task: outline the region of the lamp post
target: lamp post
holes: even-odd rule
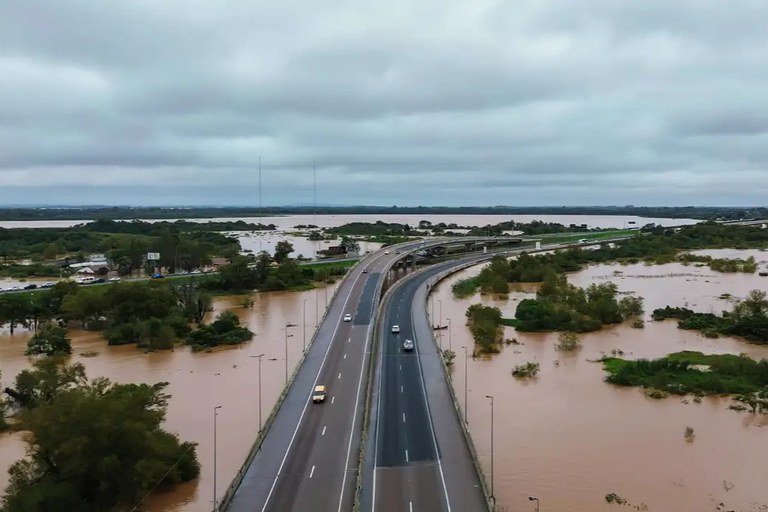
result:
[[[486,398],[490,398],[491,414],[490,430],[491,432],[491,497],[495,504],[494,483],[494,424],[494,397],[491,395],[486,395]]]
[[[285,339],[284,337],[285,343],[285,381],[287,384],[288,378],[288,338],[294,336],[288,333],[288,328],[296,326],[286,321],[285,328]]]
[[[261,378],[261,366],[262,358],[266,354],[262,354],[264,353],[254,356],[249,356],[254,358],[258,358],[258,398],[259,420],[259,431],[263,430],[262,429],[262,407]]]
[[[438,326],[442,328],[442,300],[438,298],[439,308],[439,321]],[[442,329],[439,330],[440,345],[441,351],[442,349]]]
[[[449,351],[452,351],[452,326],[451,319],[449,318],[447,318],[448,323],[449,337]]]
[[[214,446],[213,481],[213,498],[214,512],[217,510],[217,446],[217,411],[223,406],[216,406],[213,408],[214,418]]]
[[[465,424],[469,425],[468,424],[468,404],[467,400],[468,380],[468,371],[467,373],[468,365],[467,361],[468,359],[467,350],[467,346],[462,346],[464,351],[465,359],[464,394],[464,416]]]
[[[302,329],[303,327],[303,351],[306,352],[306,309],[307,299],[304,299],[303,302]]]
[[[536,503],[536,512],[539,512],[539,499],[536,497],[529,497],[528,499],[531,501],[535,501]]]

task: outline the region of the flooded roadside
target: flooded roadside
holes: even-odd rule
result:
[[[208,512],[213,500],[213,406],[222,406],[217,416],[218,446],[217,483],[220,496],[239,469],[259,430],[259,397],[258,359],[250,356],[263,354],[261,369],[262,419],[266,420],[285,383],[285,323],[297,324],[288,331],[288,373],[292,373],[302,354],[304,342],[310,342],[318,318],[322,317],[326,303],[339,283],[304,292],[274,292],[253,294],[253,308],[240,307],[242,297],[228,296],[214,299],[212,316],[231,308],[256,335],[252,341],[237,347],[223,347],[211,352],[193,352],[185,345],[170,351],[146,353],[134,346],[108,346],[96,332],[72,332],[73,362],[83,362],[90,378],[105,376],[117,382],[170,382],[166,392],[172,395],[164,428],[178,434],[182,439],[199,443],[197,454],[202,467],[198,481],[179,486],[172,491],[154,496],[145,503],[144,510],[152,512]],[[24,352],[30,333],[17,331],[13,337],[5,330],[0,330],[0,366],[3,387],[11,385],[16,374],[31,365]],[[7,468],[24,454],[24,445],[20,434],[0,434],[0,481],[6,482]],[[99,352],[94,358],[78,355],[90,351]]]
[[[682,404],[683,396],[653,401],[634,388],[620,388],[604,383],[602,365],[590,362],[616,349],[624,351],[626,358],[656,358],[679,350],[697,350],[707,353],[746,353],[755,358],[768,358],[768,346],[751,345],[734,338],[707,339],[693,331],[678,330],[674,321],[654,322],[649,317],[653,309],[669,305],[716,313],[733,306],[724,293],[743,298],[751,289],[768,289],[768,279],[752,274],[721,274],[704,267],[676,264],[652,266],[640,265],[598,265],[568,276],[579,287],[612,280],[622,292],[634,292],[645,299],[645,329],[635,329],[625,324],[582,335],[583,349],[571,355],[554,350],[557,334],[521,333],[505,327],[505,338],[515,338],[522,344],[505,346],[497,356],[468,361],[469,427],[486,473],[490,477],[490,404],[485,395],[494,395],[495,433],[494,437],[495,493],[500,510],[535,510],[529,496],[539,497],[542,509],[551,512],[581,512],[627,510],[625,506],[607,503],[604,495],[614,492],[632,505],[654,511],[704,512],[721,510],[760,511],[768,510],[765,476],[768,472],[768,418],[725,410],[731,402],[728,398],[707,397],[699,404]],[[518,301],[534,295],[537,285],[515,284],[508,300],[476,295],[462,300],[452,297],[451,283],[478,273],[479,266],[447,279],[435,290],[436,317],[442,300],[442,319],[452,318],[452,345],[457,354],[452,382],[462,405],[465,380],[462,344],[471,350],[474,341],[464,324],[466,308],[477,302],[501,308],[504,317],[513,317]],[[539,376],[528,381],[513,378],[511,368],[529,361],[541,364]],[[683,435],[687,426],[694,429],[694,440],[687,443]],[[728,253],[727,257],[748,257],[752,252]],[[443,331],[443,346],[447,346],[449,334]]]

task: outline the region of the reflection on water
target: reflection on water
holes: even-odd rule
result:
[[[728,398],[706,397],[701,404],[682,404],[682,396],[653,401],[634,388],[620,388],[604,383],[601,364],[588,362],[621,348],[629,358],[659,357],[678,350],[699,350],[706,353],[746,353],[755,358],[768,358],[768,347],[748,344],[735,338],[706,339],[695,332],[678,330],[674,321],[651,322],[650,311],[666,305],[683,306],[702,311],[730,309],[730,301],[718,298],[726,292],[740,298],[753,288],[767,289],[768,279],[754,275],[714,273],[707,268],[675,264],[652,266],[598,265],[568,276],[572,283],[582,286],[611,279],[623,291],[633,291],[646,299],[646,328],[636,329],[622,325],[582,336],[583,349],[573,355],[553,350],[556,334],[525,334],[506,327],[505,338],[516,338],[521,345],[508,345],[496,356],[468,361],[469,428],[487,475],[490,468],[490,405],[485,395],[495,396],[495,492],[499,505],[509,510],[534,510],[528,496],[539,497],[546,512],[581,512],[629,510],[625,507],[607,504],[603,496],[613,491],[634,505],[646,504],[649,511],[713,512],[721,501],[731,511],[768,511],[765,477],[768,473],[768,418],[727,411]],[[447,280],[437,288],[435,298],[442,301],[443,317],[463,318],[468,305],[478,302],[499,307],[507,318],[513,316],[518,301],[535,293],[536,285],[515,285],[507,301],[481,295],[456,300],[449,291],[452,282],[480,272],[477,266]],[[472,347],[471,335],[462,321],[453,320],[452,344],[458,353],[452,381],[462,404],[465,383],[462,345]],[[509,374],[513,366],[531,361],[542,364],[538,378],[520,382]],[[696,431],[693,443],[685,442],[684,432],[688,425]]]
[[[165,425],[168,430],[178,433],[182,439],[199,443],[197,451],[202,467],[199,481],[176,487],[173,491],[151,497],[144,509],[153,512],[206,512],[211,510],[213,490],[213,406],[222,405],[217,418],[218,440],[218,494],[222,494],[240,467],[259,429],[258,390],[258,359],[251,357],[262,353],[262,416],[266,419],[282,389],[285,379],[285,323],[298,325],[288,331],[288,370],[292,372],[301,355],[304,342],[310,342],[318,318],[323,315],[326,301],[331,299],[337,284],[325,288],[303,292],[276,292],[253,294],[253,308],[240,308],[241,297],[223,297],[215,300],[212,316],[231,307],[256,335],[252,341],[239,347],[221,348],[209,353],[194,353],[184,346],[171,351],[146,353],[132,346],[110,347],[93,332],[73,332],[73,360],[85,364],[89,377],[104,376],[118,382],[169,382],[168,392],[172,395]],[[23,352],[30,333],[18,332],[12,337],[5,331],[0,331],[0,369],[4,386],[11,385],[16,374],[31,364]],[[20,434],[0,435],[0,475],[6,475],[8,467],[25,453]],[[78,355],[89,350],[99,352],[96,357],[84,358]]]

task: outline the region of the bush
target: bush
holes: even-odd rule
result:
[[[527,362],[526,364],[520,365],[515,366],[512,371],[512,375],[518,378],[529,378],[534,377],[538,374],[540,367],[539,363]]]
[[[36,333],[32,337],[28,342],[26,352],[27,355],[41,355],[52,356],[58,354],[71,354],[72,350],[70,340],[66,329],[58,326],[47,326]]]
[[[572,332],[564,332],[559,335],[558,341],[555,345],[555,349],[559,351],[574,351],[582,348],[582,345],[578,336],[578,335]]]

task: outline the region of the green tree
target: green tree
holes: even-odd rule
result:
[[[72,350],[70,340],[66,329],[58,326],[47,326],[34,334],[27,343],[26,355],[42,355],[51,356],[59,354],[71,354]]]
[[[276,243],[274,254],[274,260],[279,264],[288,259],[290,254],[294,251],[293,245],[287,241],[283,240]]]
[[[256,276],[257,283],[260,285],[266,282],[269,276],[271,267],[273,260],[269,253],[265,251],[260,251],[256,257],[256,264],[255,268]]]
[[[57,258],[59,251],[57,244],[51,243],[47,245],[42,254],[43,258],[47,260],[51,260]]]
[[[219,272],[219,279],[221,288],[225,290],[235,291],[239,291],[255,289],[258,283],[256,271],[250,268],[248,258],[242,256],[238,256],[232,259],[231,263],[222,267]]]
[[[200,472],[194,443],[180,442],[178,438],[160,428],[167,409],[168,396],[163,392],[168,383],[151,384],[113,384],[106,379],[96,379],[92,384],[85,383],[61,392],[53,399],[21,414],[22,426],[30,432],[28,458],[17,462],[11,468],[7,494],[3,499],[3,511],[45,512],[51,510],[68,510],[80,512],[116,512],[129,509],[157,485],[161,488],[196,478]]]
[[[30,319],[32,316],[32,305],[29,294],[13,293],[0,295],[0,326],[8,324],[12,336],[17,326],[21,326],[27,329],[30,325]]]
[[[32,369],[24,369],[16,376],[14,388],[11,392],[11,396],[19,405],[29,408],[52,401],[62,392],[81,386],[86,382],[85,369],[81,363],[65,364],[63,357],[47,357],[35,361]]]

